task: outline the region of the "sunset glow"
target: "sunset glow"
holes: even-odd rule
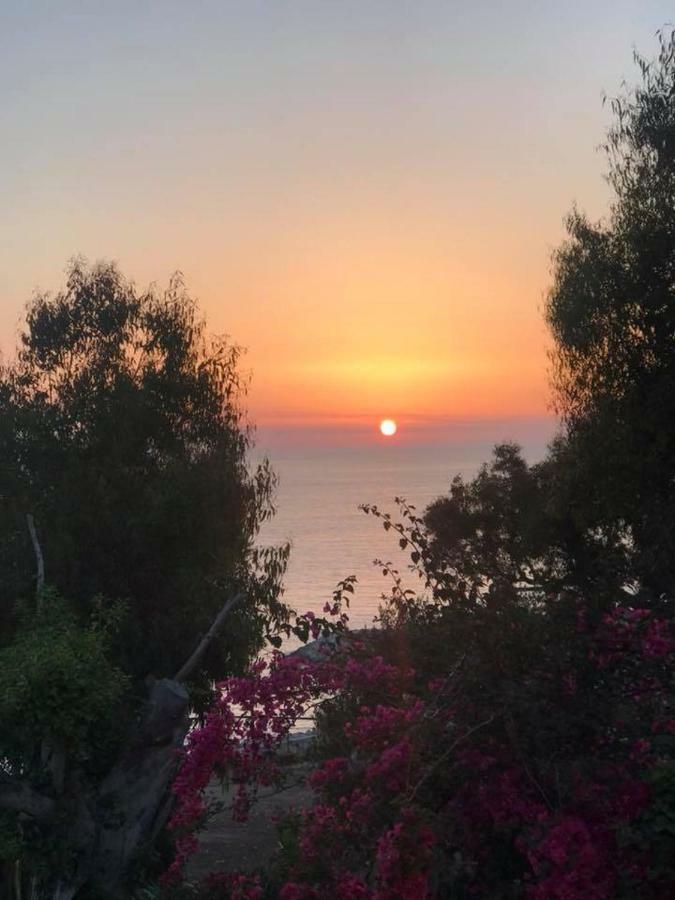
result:
[[[241,368],[252,376],[245,405],[259,427],[281,419],[297,430],[330,421],[372,422],[390,404],[402,416],[434,422],[474,417],[548,416],[547,335],[539,312],[550,274],[550,253],[563,237],[562,217],[578,196],[592,219],[605,211],[604,159],[595,151],[604,133],[602,92],[631,71],[631,46],[647,46],[662,15],[656,4],[644,23],[604,2],[571,13],[545,4],[488,5],[482,11],[445,3],[386,5],[386,29],[380,3],[215,4],[208,15],[194,17],[188,4],[138,4],[123,14],[85,15],[66,2],[42,17],[30,4],[17,6],[2,19],[1,81],[21,87],[7,96],[3,171],[12,173],[2,200],[11,213],[0,227],[0,353],[11,353],[22,308],[36,289],[57,290],[70,256],[115,259],[141,288],[181,270],[212,331],[228,334],[247,351]],[[528,76],[543,71],[548,90]],[[569,82],[570,60],[582,62]]]
[[[394,435],[397,430],[397,425],[395,421],[391,419],[383,419],[380,424],[380,430],[382,434],[386,437],[390,437]]]

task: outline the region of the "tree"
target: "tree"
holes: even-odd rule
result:
[[[609,182],[615,194],[607,222],[592,223],[577,210],[567,219],[569,237],[554,257],[554,283],[547,302],[547,318],[554,338],[555,383],[558,407],[565,420],[568,444],[588,493],[586,503],[588,527],[623,526],[627,545],[632,546],[639,587],[654,597],[674,594],[675,586],[675,387],[675,33],[660,34],[660,53],[653,63],[635,55],[642,79],[636,88],[611,102],[616,122],[608,134]]]
[[[475,478],[467,481],[459,475],[453,479],[449,493],[433,502],[425,512],[424,523],[428,533],[427,563],[436,574],[435,591],[442,597],[463,598],[474,603],[480,598],[488,603],[494,598],[541,603],[562,591],[583,593],[600,613],[632,585],[632,558],[621,528],[608,522],[601,528],[588,526],[592,516],[587,507],[588,494],[582,471],[567,441],[560,436],[551,445],[545,460],[529,466],[516,444],[497,445],[491,461],[483,465]]]
[[[5,833],[19,837],[20,855],[43,893],[50,890],[63,897],[94,888],[117,896],[134,859],[159,831],[166,815],[176,750],[188,730],[189,710],[202,707],[214,680],[242,670],[289,612],[279,598],[286,550],[257,552],[254,543],[260,523],[272,513],[274,477],[266,462],[251,473],[247,459],[252,437],[239,404],[243,387],[238,371],[239,349],[223,339],[210,339],[178,275],[163,294],[152,288],[140,294],[114,265],[74,262],[62,293],[37,296],[29,307],[16,361],[0,370],[0,566],[0,680],[3,695],[0,704],[0,811],[6,810]],[[48,864],[57,840],[59,863]]]

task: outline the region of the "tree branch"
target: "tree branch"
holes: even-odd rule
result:
[[[27,512],[26,519],[36,559],[37,572],[36,579],[36,594],[38,601],[38,607],[40,604],[40,598],[44,587],[45,579],[44,559],[37,533],[33,515]]]
[[[28,784],[12,776],[0,771],[0,808],[24,813],[38,820],[45,820],[50,817],[54,809],[54,801],[36,791]]]
[[[244,596],[243,592],[240,592],[228,599],[212,623],[207,633],[202,639],[199,644],[189,658],[175,675],[174,680],[179,682],[183,682],[191,675],[220,629],[227,615],[236,604],[240,603]]]
[[[412,791],[406,798],[406,802],[412,802],[423,785],[433,773],[451,754],[459,744],[466,740],[474,733],[490,724],[496,718],[494,713],[485,720],[477,724],[455,740],[446,750],[443,754],[431,763],[415,785]]]

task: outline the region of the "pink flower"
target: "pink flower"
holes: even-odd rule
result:
[[[367,900],[373,896],[371,891],[359,876],[351,874],[346,874],[341,877],[336,884],[335,893],[336,900]]]
[[[642,640],[642,650],[645,656],[655,658],[662,657],[673,651],[675,644],[669,632],[668,625],[665,621],[654,619],[648,623],[647,628]]]

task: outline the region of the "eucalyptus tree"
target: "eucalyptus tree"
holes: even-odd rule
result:
[[[17,884],[30,884],[37,896],[71,897],[82,891],[120,896],[131,868],[160,832],[171,801],[170,785],[191,712],[202,708],[218,678],[240,671],[289,614],[280,597],[286,549],[257,551],[255,541],[261,523],[273,513],[274,476],[267,464],[249,466],[252,433],[240,404],[245,386],[239,372],[240,350],[226,339],[210,337],[178,275],[165,290],[138,291],[113,264],[72,263],[62,292],[37,295],[29,305],[15,360],[0,371],[0,854]]]
[[[565,420],[567,438],[584,491],[589,527],[602,527],[608,523],[624,527],[626,543],[633,551],[637,582],[656,599],[675,591],[675,251],[675,35],[663,32],[658,57],[651,62],[636,54],[640,77],[637,86],[610,102],[615,117],[605,147],[609,161],[608,180],[613,192],[609,217],[597,224],[576,210],[567,219],[568,238],[554,256],[554,283],[547,302],[547,317],[554,340],[555,384],[558,407]]]

